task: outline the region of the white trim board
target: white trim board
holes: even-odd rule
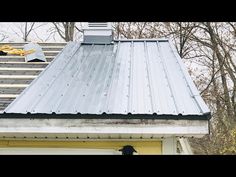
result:
[[[186,154],[189,155],[193,155],[194,154],[188,141],[186,138],[178,138],[178,140],[181,146],[182,150],[181,154],[186,155]]]
[[[121,152],[111,149],[91,149],[73,148],[25,148],[27,147],[21,148],[12,148],[9,147],[5,148],[0,148],[0,155],[121,155]]]
[[[177,154],[177,139],[174,137],[171,137],[163,139],[162,144],[163,142],[162,147],[162,154],[165,155],[173,155]]]
[[[92,138],[96,138],[100,137],[105,138],[119,138],[123,136],[125,138],[148,138],[173,137],[171,136],[190,137],[194,136],[197,137],[201,137],[208,133],[208,121],[180,120],[127,120],[95,119],[94,120],[90,119],[0,119],[0,137],[6,136],[7,137],[20,137],[24,136],[29,137],[35,136],[40,137],[52,137],[52,138],[57,136],[62,137],[77,137],[82,138],[87,137]]]

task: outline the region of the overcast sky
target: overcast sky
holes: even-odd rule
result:
[[[53,28],[53,24],[51,22],[45,23],[36,23],[34,27],[35,28],[33,32],[31,32],[28,39],[30,40],[28,41],[41,42],[64,42],[64,40],[58,35],[57,34],[53,35],[51,33]],[[3,35],[4,35],[8,37],[3,41],[8,42],[21,42],[23,41],[22,36],[22,30],[24,30],[25,23],[23,22],[14,22],[16,23],[10,22],[0,22],[0,41]],[[75,35],[75,39],[79,39],[80,36],[77,32]]]

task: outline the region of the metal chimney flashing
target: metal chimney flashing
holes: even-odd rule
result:
[[[84,36],[83,43],[86,44],[111,44],[113,41],[113,34],[112,27],[110,22],[88,22],[83,29]]]

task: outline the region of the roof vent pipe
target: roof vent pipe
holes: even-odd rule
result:
[[[113,34],[111,22],[89,22],[87,23],[86,23],[84,28],[83,29],[84,36],[83,37],[83,43],[88,44],[108,44],[112,43],[113,39]]]

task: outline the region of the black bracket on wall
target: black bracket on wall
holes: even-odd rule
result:
[[[134,146],[128,145],[125,146],[121,149],[118,150],[122,152],[122,155],[133,155],[134,152],[138,152],[132,147]]]

